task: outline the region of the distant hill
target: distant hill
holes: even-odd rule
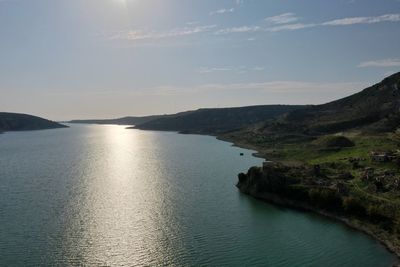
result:
[[[60,128],[68,127],[67,126],[35,116],[24,114],[0,112],[0,132],[11,131],[39,130],[45,129]]]
[[[140,124],[134,127],[138,129],[151,130],[176,131],[184,133],[215,134],[236,130],[247,126],[267,120],[291,111],[304,108],[304,106],[276,105],[265,105],[261,106],[254,106],[231,108],[221,108],[201,109],[193,111],[189,111],[167,116]]]
[[[134,117],[131,116],[114,119],[98,119],[78,120],[74,120],[68,121],[68,123],[72,123],[93,124],[107,124],[128,125],[135,125],[145,123],[149,121],[161,118],[168,115],[156,115],[152,116]]]
[[[288,123],[305,124],[311,132],[320,133],[330,133],[357,128],[367,131],[393,131],[399,126],[400,120],[400,72],[385,79],[381,82],[348,97],[322,105],[315,106],[295,113],[289,113],[284,120]]]
[[[295,140],[304,137],[317,136],[327,134],[331,134],[348,131],[355,131],[363,133],[381,133],[395,131],[400,125],[400,73],[396,73],[380,82],[360,92],[344,98],[325,104],[312,106],[286,114],[277,119],[267,121],[263,123],[250,127],[235,134],[237,137],[258,138],[260,143],[266,140],[292,139]]]

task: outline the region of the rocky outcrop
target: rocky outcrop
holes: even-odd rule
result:
[[[264,192],[279,193],[284,192],[290,185],[298,183],[301,181],[299,173],[294,173],[292,168],[279,163],[274,163],[265,163],[263,167],[252,167],[248,170],[247,174],[241,173],[238,176],[239,182],[238,180],[237,187],[243,192],[249,194],[255,194]]]
[[[248,172],[239,174],[237,186],[241,192],[256,198],[273,204],[314,212],[333,219],[341,221],[350,227],[361,231],[373,237],[384,245],[399,257],[400,255],[400,243],[398,235],[398,225],[396,220],[384,212],[383,206],[376,206],[376,202],[365,199],[362,201],[352,194],[344,180],[337,180],[333,181],[324,175],[318,166],[287,166],[280,163],[269,162],[265,162],[263,167],[251,167]]]

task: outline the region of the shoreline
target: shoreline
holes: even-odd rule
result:
[[[254,195],[249,192],[245,192],[239,188],[238,188],[240,192],[256,199],[270,204],[279,206],[287,208],[299,210],[305,212],[310,212],[336,221],[342,223],[353,230],[358,231],[365,234],[373,239],[380,244],[387,250],[396,257],[396,259],[392,266],[400,266],[400,248],[392,243],[387,237],[380,234],[376,233],[372,227],[362,221],[358,221],[358,224],[348,218],[339,216],[311,206],[305,203],[298,203],[289,199],[283,198],[279,195],[268,193],[258,194]],[[266,156],[262,153],[258,147],[242,142],[232,139],[226,138],[219,136],[214,136],[219,140],[231,143],[233,146],[252,150],[257,152],[252,153],[253,156],[267,160]]]
[[[337,221],[354,230],[365,234],[383,246],[387,250],[396,257],[396,259],[392,266],[400,266],[400,250],[388,240],[382,237],[377,234],[371,229],[366,225],[356,224],[344,217],[339,216],[313,207],[305,203],[299,203],[289,199],[283,198],[279,195],[270,193],[254,194],[244,191],[239,188],[240,192],[256,199],[267,203],[285,208],[293,209],[304,212],[309,212],[330,219]]]
[[[305,212],[310,212],[336,221],[342,223],[349,228],[354,230],[365,234],[380,244],[390,253],[395,256],[396,260],[392,264],[393,267],[400,267],[400,247],[395,246],[394,244],[385,237],[375,233],[372,228],[365,224],[363,225],[358,225],[346,218],[333,214],[327,212],[310,206],[306,204],[302,205],[288,199],[284,199],[278,195],[274,198],[268,198],[260,196],[255,196],[249,193],[244,192],[238,188],[240,192],[261,201],[266,202],[270,204],[288,208],[292,209],[296,209]],[[230,143],[232,146],[255,151],[252,156],[266,160],[268,160],[265,153],[261,152],[259,147],[227,137],[209,133],[189,133],[175,132],[181,134],[186,134],[203,135],[215,137],[218,140]],[[293,203],[288,205],[288,202]],[[273,194],[269,194],[270,196]]]

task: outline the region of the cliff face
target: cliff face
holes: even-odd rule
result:
[[[398,206],[395,204],[385,203],[370,194],[361,196],[358,188],[353,188],[352,177],[345,177],[342,175],[332,176],[324,169],[318,165],[312,166],[307,165],[299,166],[286,166],[280,163],[265,162],[263,167],[251,167],[248,172],[239,174],[237,186],[241,192],[270,203],[315,212],[341,221],[352,227],[360,230],[378,239],[392,251],[400,256],[400,230]]]
[[[252,195],[269,192],[270,193],[285,193],[290,186],[301,182],[301,177],[300,173],[308,174],[307,170],[303,168],[302,173],[299,168],[292,168],[279,163],[271,163],[264,164],[264,167],[252,167],[248,170],[247,174],[241,173],[238,176],[239,182],[238,180],[237,187],[243,192]],[[298,174],[294,171],[299,171]]]

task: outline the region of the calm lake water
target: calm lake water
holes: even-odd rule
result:
[[[349,229],[339,223],[314,215],[275,207],[255,200],[239,193],[235,186],[238,172],[245,171],[252,165],[260,165],[262,161],[251,156],[251,151],[241,149],[207,136],[183,135],[172,133],[126,130],[120,126],[98,126],[80,125],[65,129],[0,134],[0,266],[240,266],[389,266],[395,259],[385,249],[367,236]],[[240,152],[246,153],[242,158]]]

